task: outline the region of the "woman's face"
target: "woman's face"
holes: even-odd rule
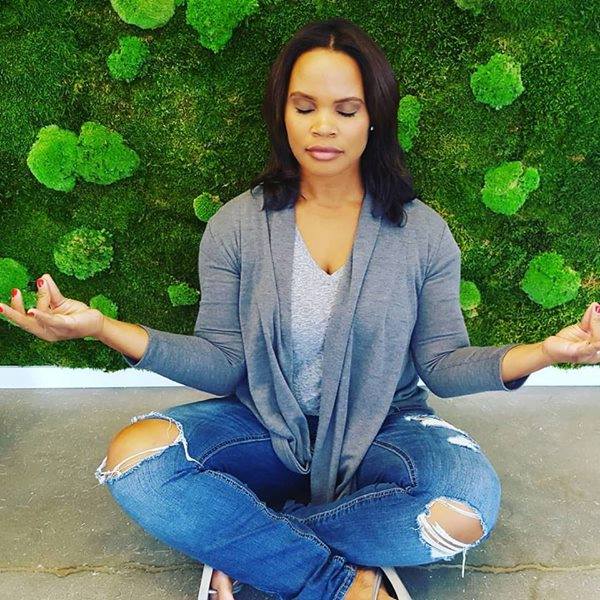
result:
[[[290,147],[299,164],[302,174],[335,175],[359,168],[359,161],[368,141],[370,119],[364,97],[361,72],[354,59],[342,52],[316,48],[304,53],[296,60],[291,73],[288,90],[284,118]],[[306,149],[314,145],[333,147],[341,151],[331,160],[318,160]]]

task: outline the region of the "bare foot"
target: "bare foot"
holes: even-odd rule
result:
[[[210,588],[214,589],[218,591],[217,595],[211,594],[211,600],[235,600],[233,593],[233,583],[231,578],[225,573],[216,569],[214,569],[211,580]]]
[[[347,592],[344,600],[371,600],[373,593],[374,584],[377,571],[373,568],[357,567],[357,576]],[[377,600],[393,600],[392,596],[388,594],[382,582],[377,596]],[[384,577],[383,572],[381,577]]]

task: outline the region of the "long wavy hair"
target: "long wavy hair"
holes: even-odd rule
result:
[[[360,160],[360,170],[364,185],[372,195],[375,207],[372,213],[376,216],[384,214],[392,224],[401,226],[406,214],[402,206],[416,197],[411,176],[405,164],[405,155],[398,142],[397,117],[399,102],[398,84],[392,68],[380,47],[359,27],[351,21],[343,18],[333,18],[325,20],[310,22],[297,32],[284,46],[271,67],[262,106],[262,114],[266,123],[271,145],[270,157],[263,171],[250,182],[252,195],[256,186],[261,185],[264,199],[262,209],[277,210],[294,205],[300,190],[300,166],[289,145],[284,119],[287,92],[292,69],[299,56],[310,49],[321,47],[344,52],[356,61],[361,71],[367,108],[374,130],[369,132],[369,139]]]

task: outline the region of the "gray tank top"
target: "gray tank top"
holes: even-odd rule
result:
[[[331,275],[326,273],[314,260],[308,250],[297,226],[296,225],[293,264],[291,314],[293,377],[292,390],[304,413],[310,415],[319,415],[321,393],[322,365],[324,335],[340,280],[350,261]]]

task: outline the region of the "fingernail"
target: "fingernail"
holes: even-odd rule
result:
[[[37,278],[37,286],[40,287],[42,286],[44,282],[43,278],[39,278],[38,280]]]
[[[15,297],[17,295],[18,291],[18,289],[14,288],[12,290],[12,296]]]
[[[0,304],[0,313],[3,312],[4,312],[2,307]]]

